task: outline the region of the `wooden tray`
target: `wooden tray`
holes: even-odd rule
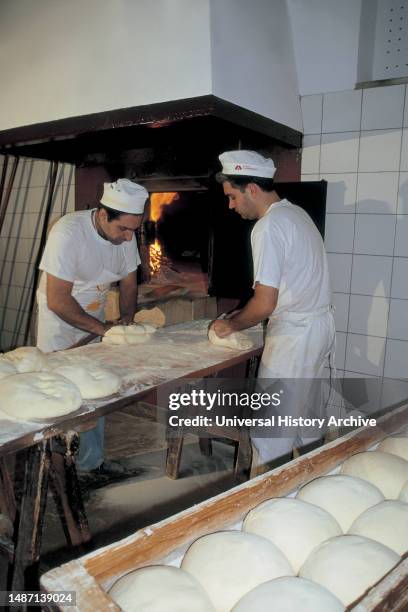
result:
[[[288,495],[310,480],[335,470],[346,458],[371,447],[388,435],[398,431],[408,424],[408,403],[404,403],[377,420],[377,427],[358,429],[322,447],[269,472],[182,512],[143,529],[122,540],[49,571],[40,578],[42,590],[46,592],[66,590],[76,591],[76,606],[69,610],[87,612],[119,609],[106,592],[117,578],[134,569],[153,564],[171,563],[177,565],[188,546],[200,536],[236,526],[251,509],[266,499]],[[396,567],[349,608],[357,612],[404,611],[408,610],[408,560],[406,555]]]

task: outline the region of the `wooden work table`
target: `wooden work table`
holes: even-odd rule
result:
[[[201,378],[215,375],[233,366],[247,362],[253,365],[262,352],[263,335],[260,327],[247,331],[255,345],[250,350],[241,351],[212,346],[207,339],[207,329],[209,321],[195,321],[159,329],[149,341],[138,345],[114,346],[98,343],[62,352],[75,355],[118,373],[122,378],[122,386],[115,395],[95,401],[85,401],[77,412],[46,422],[19,422],[0,418],[0,511],[9,515],[15,523],[14,546],[9,549],[10,557],[13,561],[12,590],[23,590],[27,585],[25,574],[27,569],[39,561],[42,527],[49,480],[57,494],[60,512],[64,517],[63,526],[69,545],[79,545],[89,540],[90,536],[77,478],[74,458],[77,440],[77,432],[88,429],[94,425],[97,418],[142,399],[148,394],[172,382],[186,378]],[[10,477],[5,466],[4,456],[25,450],[24,479],[20,503],[16,503]]]

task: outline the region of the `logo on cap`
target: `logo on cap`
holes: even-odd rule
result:
[[[242,170],[242,166],[240,165],[235,165],[235,168],[233,169],[238,170]]]

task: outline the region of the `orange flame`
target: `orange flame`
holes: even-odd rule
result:
[[[158,272],[161,268],[162,256],[162,251],[161,246],[157,239],[156,239],[154,243],[149,246],[149,264],[151,273],[154,274]]]
[[[165,192],[161,193],[155,193],[151,194],[150,201],[150,221],[156,221],[161,217],[162,208],[166,205],[170,204],[174,201],[178,199],[179,196],[177,192]]]

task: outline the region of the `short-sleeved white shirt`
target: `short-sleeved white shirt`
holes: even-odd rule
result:
[[[307,313],[329,305],[331,297],[327,259],[322,238],[311,218],[303,209],[284,199],[271,205],[264,216],[258,220],[252,231],[251,240],[254,269],[254,287],[256,282],[279,289],[279,296],[274,314],[289,312]]]

